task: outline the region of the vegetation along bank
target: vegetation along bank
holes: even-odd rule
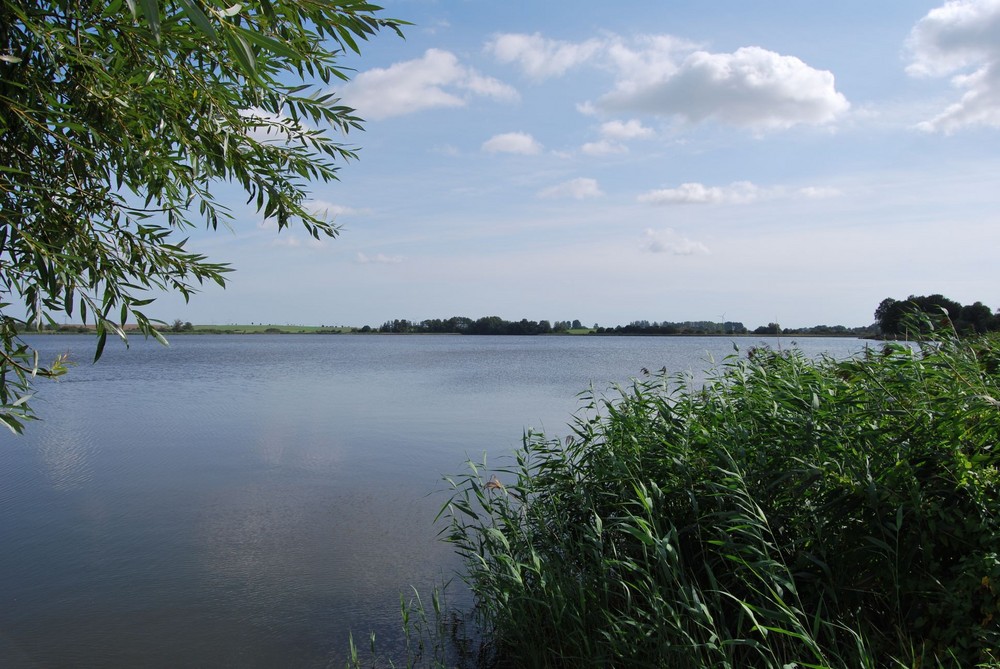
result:
[[[890,342],[852,361],[809,360],[795,351],[757,348],[732,355],[703,387],[692,387],[682,378],[647,377],[609,397],[590,393],[565,440],[529,432],[513,461],[475,465],[453,481],[453,496],[442,513],[451,520],[447,538],[464,557],[483,639],[477,666],[544,667],[1000,667],[1000,554],[998,444],[1000,426],[1000,335],[959,337],[952,335],[929,334],[919,348]]]

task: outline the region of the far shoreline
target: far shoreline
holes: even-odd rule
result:
[[[877,339],[854,332],[834,333],[802,333],[794,330],[771,333],[756,333],[752,332],[736,333],[680,332],[676,333],[595,331],[592,327],[565,331],[531,334],[509,333],[482,334],[453,332],[382,332],[373,328],[366,331],[361,328],[346,326],[331,327],[327,326],[234,324],[236,325],[193,325],[188,329],[157,329],[163,337],[186,336],[235,335],[366,335],[401,336],[480,336],[575,337],[584,336],[607,337],[699,337],[752,339],[789,337],[806,338],[836,338]],[[26,335],[96,335],[95,326],[67,326],[56,329],[22,332]],[[142,335],[137,326],[130,324],[124,328],[126,335]]]

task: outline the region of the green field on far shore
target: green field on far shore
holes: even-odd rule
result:
[[[262,324],[230,324],[226,325],[194,325],[192,329],[184,331],[162,330],[168,334],[181,333],[204,334],[334,334],[347,333],[358,330],[349,326],[325,326]]]

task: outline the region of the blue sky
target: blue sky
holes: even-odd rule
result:
[[[236,199],[234,229],[193,237],[194,248],[236,268],[228,289],[207,288],[188,304],[168,295],[150,313],[200,323],[379,324],[386,320],[496,315],[509,319],[573,320],[612,326],[635,320],[734,320],[752,327],[774,321],[790,327],[823,324],[864,325],[882,298],[939,292],[961,302],[999,307],[1000,187],[1000,0],[805,3],[800,1],[522,2],[401,0],[384,3],[385,15],[410,21],[405,41],[388,32],[364,45],[362,56],[343,60],[355,76],[337,92],[366,119],[366,131],[348,136],[361,158],[343,166],[340,182],[313,185],[312,204],[344,226],[340,237],[315,244],[302,230],[278,231]]]

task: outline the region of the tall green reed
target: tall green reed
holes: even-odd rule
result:
[[[399,603],[402,641],[387,648],[384,643],[380,644],[374,632],[369,634],[367,648],[359,648],[351,633],[348,639],[348,655],[345,669],[384,669],[430,667],[475,667],[483,664],[477,655],[479,645],[475,628],[469,625],[469,614],[448,604],[448,593],[452,583],[448,582],[433,588],[428,599],[424,598],[415,587],[408,595],[401,594]]]
[[[755,349],[726,358],[702,388],[682,376],[649,377],[605,395],[588,392],[565,440],[529,432],[509,466],[491,470],[485,462],[452,479],[453,495],[443,512],[451,521],[445,537],[464,558],[485,646],[482,665],[529,667],[836,667],[999,666],[1000,534],[997,519],[1000,351],[997,339],[960,340],[942,335],[916,348],[891,343],[847,361],[809,360],[795,350]]]

